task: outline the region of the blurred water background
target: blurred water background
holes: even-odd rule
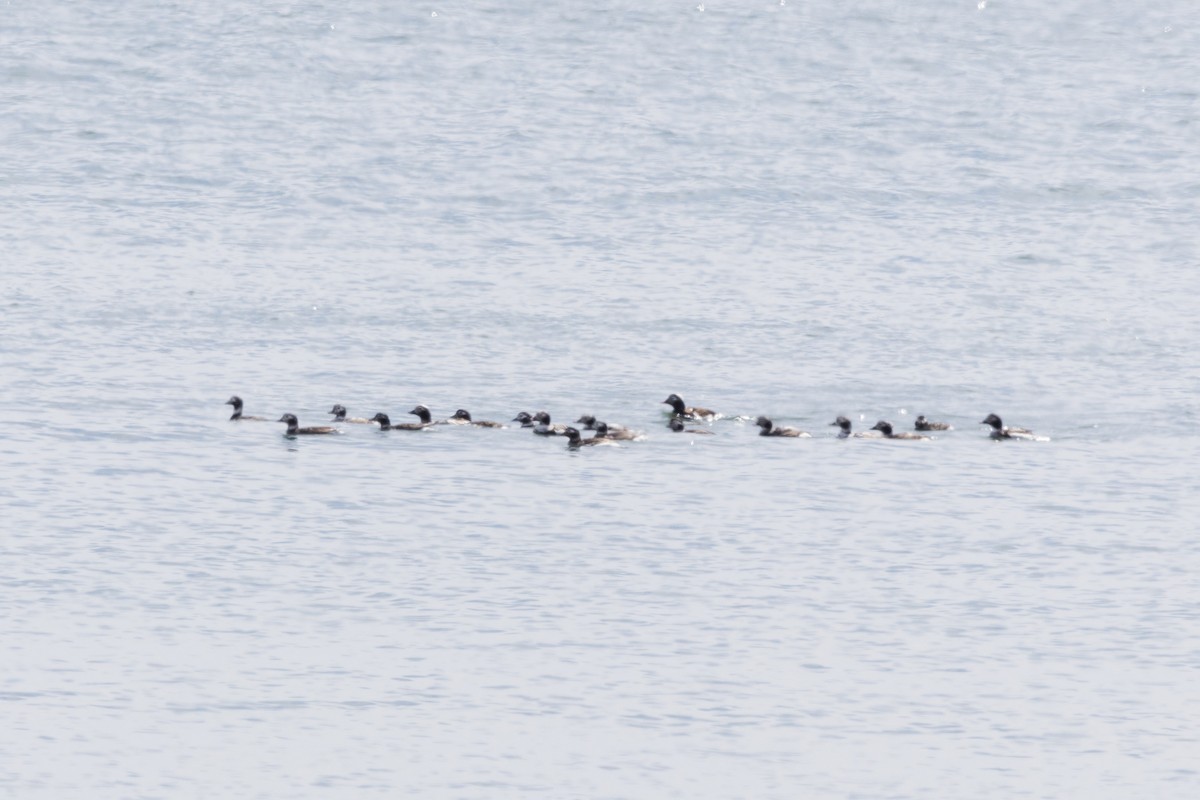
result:
[[[0,13],[0,386],[7,417],[0,443],[0,796],[19,798],[705,797],[790,798],[1192,798],[1200,789],[1200,588],[1197,367],[1200,19],[1192,2],[888,2],[318,3],[36,3],[19,1]],[[332,403],[399,421],[419,401],[443,418],[461,406],[488,420],[545,408],[560,422],[588,413],[647,431],[646,441],[576,452],[523,431],[449,428],[410,434],[348,424],[340,437],[284,438],[281,412],[321,425]],[[815,433],[812,440],[759,440],[752,425],[724,418],[705,436],[666,432],[661,401],[670,391],[731,416],[764,414]],[[907,429],[921,412],[956,425],[930,443],[837,441],[828,424],[839,414]],[[977,423],[991,411],[1052,441],[991,443]],[[231,392],[271,423],[227,422]]]

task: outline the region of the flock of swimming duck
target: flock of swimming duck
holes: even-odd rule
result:
[[[600,421],[590,415],[581,416],[576,422],[583,430],[594,432],[592,437],[584,438],[580,429],[572,426],[552,423],[550,415],[544,410],[532,415],[522,410],[512,421],[538,435],[565,437],[570,450],[585,446],[614,445],[620,441],[636,441],[645,437],[642,433],[620,425]],[[474,419],[466,409],[459,409],[447,420],[434,420],[431,411],[425,405],[418,405],[409,412],[420,420],[414,423],[392,423],[387,413],[378,413],[369,419],[348,417],[346,408],[338,403],[329,411],[335,423],[376,424],[384,431],[421,431],[436,425],[459,425],[490,428],[509,427],[499,422]],[[923,415],[916,418],[913,432],[895,431],[888,421],[880,420],[870,430],[855,432],[848,417],[840,416],[829,425],[839,427],[836,438],[868,438],[918,441],[931,439],[927,432],[953,430],[951,424],[927,420]],[[687,423],[708,423],[724,416],[707,408],[687,406],[678,394],[672,394],[662,403],[671,406],[667,426],[671,431],[705,435],[714,433],[706,428],[687,427]],[[1007,427],[996,414],[990,414],[978,424],[990,426],[989,437],[994,440],[1018,440],[1049,441],[1025,428]],[[793,427],[779,426],[766,416],[758,416],[754,421],[763,437],[812,438],[810,433]],[[284,413],[277,422],[287,423],[286,436],[338,434],[340,429],[333,426],[300,427],[297,417],[291,413]],[[225,403],[234,407],[230,421],[269,421],[265,417],[244,415],[242,398],[234,395]]]

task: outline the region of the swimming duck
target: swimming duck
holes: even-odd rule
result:
[[[914,425],[914,429],[918,431],[942,431],[953,430],[953,426],[950,423],[929,421],[924,415],[919,415],[915,421]]]
[[[1039,441],[1048,441],[1046,437],[1037,436],[1031,430],[1017,427],[1004,427],[1001,418],[991,412],[980,424],[989,425],[992,429],[989,434],[990,438],[997,440],[1012,439],[1017,439]]]
[[[572,427],[566,427],[562,434],[568,437],[568,449],[577,449],[582,446],[605,445],[616,445],[616,441],[612,439],[598,436],[590,439],[583,439],[579,431]]]
[[[583,430],[596,430],[597,420],[595,416],[591,415],[583,415],[575,422],[584,424]],[[606,423],[610,432],[629,429],[625,426],[613,423]]]
[[[432,418],[431,411],[423,405],[416,405],[409,413],[417,416],[423,425],[446,424],[442,421],[434,421]]]
[[[233,421],[267,421],[267,419],[259,416],[247,416],[243,415],[243,402],[241,398],[235,395],[224,403],[233,406],[233,413],[229,419]]]
[[[533,432],[538,435],[551,436],[566,435],[567,426],[560,424],[552,424],[550,415],[544,410],[536,413],[532,418],[536,425]]]
[[[932,438],[921,434],[908,432],[894,433],[892,426],[889,422],[880,420],[873,426],[872,430],[880,431],[885,439],[920,440],[928,440]]]
[[[711,419],[716,416],[715,412],[709,409],[698,407],[690,407],[686,406],[683,400],[676,394],[672,393],[667,399],[661,402],[672,406],[672,415],[678,418],[686,420]]]
[[[473,420],[470,413],[464,409],[458,409],[452,417],[446,421],[456,424],[467,424],[479,427],[497,428],[501,428],[505,427],[502,423],[482,420],[478,421]]]
[[[532,416],[527,412],[521,411],[511,420],[520,423],[522,428],[530,428],[535,427],[536,423],[534,421]]]
[[[755,421],[756,425],[761,428],[759,436],[772,436],[798,438],[811,438],[810,434],[795,428],[789,427],[778,427],[768,418],[764,416],[759,416]]]
[[[595,422],[595,437],[616,440],[627,440],[631,441],[641,439],[641,433],[623,428],[610,428],[607,423],[601,421]]]
[[[285,435],[289,436],[304,435],[331,434],[339,432],[337,428],[329,426],[320,426],[300,428],[298,425],[298,419],[294,414],[286,413],[277,421],[287,423],[287,430]]]
[[[843,416],[839,416],[835,421],[830,423],[831,426],[839,426],[840,430],[836,437],[840,439],[849,438],[881,438],[881,434],[875,430],[855,432],[851,431],[851,423],[849,419]]]
[[[334,414],[334,422],[361,424],[370,424],[372,421],[365,418],[347,418],[347,410],[342,404],[337,404],[327,413]]]
[[[409,431],[422,430],[431,427],[432,423],[412,423],[392,424],[388,415],[381,412],[375,415],[371,421],[380,423],[380,429],[384,431],[393,430],[411,430]]]
[[[694,428],[685,428],[684,424],[679,418],[673,417],[668,421],[668,427],[674,432],[685,432],[704,435],[713,435],[712,431],[706,429]]]

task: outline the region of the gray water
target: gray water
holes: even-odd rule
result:
[[[1200,790],[1200,599],[1197,270],[1200,32],[1194,4],[1181,2],[733,3],[237,3],[8,4],[0,18],[0,387],[6,408],[0,491],[0,796],[19,798],[497,798],[1194,798]],[[545,407],[561,422],[589,412],[648,432],[645,441],[577,451],[518,429],[393,432],[346,424],[341,436],[286,439],[280,423],[227,422],[229,394],[244,396],[248,413],[321,425],[332,403],[401,420],[415,403],[500,420]],[[930,442],[836,441],[827,423],[839,414],[907,429],[920,412],[956,425]],[[710,436],[667,433],[662,399],[670,392],[725,413]],[[762,414],[814,432],[812,440],[766,440],[734,416]],[[992,411],[1051,440],[994,443],[977,422]]]

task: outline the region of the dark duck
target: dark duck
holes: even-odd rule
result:
[[[481,420],[477,421],[473,419],[469,411],[462,409],[458,409],[453,416],[448,419],[448,422],[456,424],[464,424],[478,427],[497,428],[503,428],[504,424],[493,421]]]
[[[884,438],[889,439],[912,440],[929,440],[931,437],[916,433],[907,432],[895,433],[891,424],[887,421],[879,420],[872,429],[881,432]]]
[[[684,420],[707,420],[715,418],[715,412],[709,409],[698,407],[692,407],[686,406],[683,400],[676,394],[672,393],[663,403],[671,406],[672,410],[672,416]]]
[[[623,440],[632,441],[642,438],[638,432],[622,428],[610,428],[606,422],[600,421],[596,421],[594,430],[596,438],[605,438],[613,440]]]
[[[668,428],[674,432],[685,432],[704,435],[713,435],[712,431],[700,428],[686,428],[682,420],[672,417],[668,423]]]
[[[532,418],[536,425],[534,428],[534,433],[539,435],[550,436],[567,435],[566,433],[569,428],[561,424],[552,424],[550,415],[544,410],[536,413]]]
[[[243,415],[243,402],[241,398],[235,395],[229,398],[224,404],[233,405],[233,413],[229,419],[233,421],[268,421],[264,417]]]
[[[811,434],[795,428],[775,426],[772,420],[764,416],[758,416],[755,422],[760,429],[760,436],[769,436],[799,438],[811,438]]]
[[[337,433],[338,429],[334,427],[328,426],[299,427],[298,420],[294,414],[286,413],[277,421],[287,423],[287,430],[285,435],[289,436],[330,434]]]
[[[914,425],[914,429],[918,431],[945,431],[952,430],[953,426],[949,423],[932,421],[928,420],[924,415],[919,415],[915,421]]]
[[[853,438],[879,438],[880,434],[876,431],[858,432],[852,432],[851,423],[849,419],[843,416],[839,416],[835,421],[830,423],[831,426],[838,426],[840,429],[837,435],[838,439]]]
[[[579,431],[573,427],[568,427],[564,429],[563,433],[568,439],[568,449],[577,449],[584,446],[609,445],[615,445],[616,441],[612,439],[597,436],[589,439],[583,439]]]
[[[1036,435],[1030,430],[1025,428],[1004,426],[1001,418],[992,412],[980,423],[991,427],[989,437],[996,440],[1015,439],[1037,441],[1044,441],[1048,439]]]
[[[370,424],[371,420],[365,418],[353,417],[347,417],[347,410],[341,403],[333,406],[329,413],[335,416],[332,421],[336,422],[358,424]]]
[[[431,412],[426,406],[418,404],[408,413],[417,416],[422,425],[446,424],[441,421],[435,422],[432,418]]]
[[[575,422],[583,425],[583,430],[591,430],[593,431],[597,429],[597,418],[593,415],[583,415]],[[626,426],[613,423],[606,423],[610,432],[623,430],[627,430]]]
[[[422,430],[431,427],[431,423],[406,423],[392,424],[388,415],[381,412],[375,415],[371,421],[379,423],[380,429],[384,431],[395,430],[404,430],[411,431]]]

